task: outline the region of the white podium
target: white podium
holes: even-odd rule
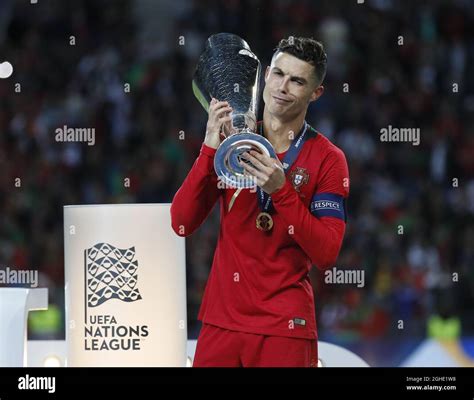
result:
[[[34,310],[46,310],[48,306],[48,289],[44,288],[0,288],[0,367],[27,367],[27,354],[26,350],[27,342],[27,322],[28,312]]]
[[[177,236],[171,227],[170,204],[119,204],[113,205],[64,206],[65,281],[67,366],[185,366],[187,359],[186,353],[187,331],[185,259],[185,239]]]

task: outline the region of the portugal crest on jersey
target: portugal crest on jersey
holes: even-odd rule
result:
[[[290,177],[291,181],[295,189],[295,190],[299,192],[300,188],[303,184],[307,184],[309,180],[309,174],[307,173],[305,168],[297,167],[291,172]]]

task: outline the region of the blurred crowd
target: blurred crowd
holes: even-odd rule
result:
[[[463,334],[474,334],[474,27],[474,7],[470,1],[424,1],[366,0],[362,5],[354,1],[226,0],[174,1],[171,16],[144,12],[146,1],[56,0],[35,3],[8,0],[0,4],[0,59],[13,63],[14,76],[0,82],[0,265],[40,270],[42,286],[50,287],[50,300],[61,312],[64,303],[63,204],[170,202],[200,151],[207,116],[190,89],[193,71],[207,36],[217,32],[233,32],[245,38],[266,68],[279,39],[290,36],[311,36],[323,42],[329,55],[324,97],[311,105],[306,120],[344,150],[349,164],[351,182],[346,235],[336,267],[365,270],[365,286],[325,284],[323,272],[312,271],[320,336],[352,340],[385,337],[425,336],[429,317],[459,318]],[[197,334],[196,317],[211,264],[219,227],[218,205],[203,225],[187,242],[188,315],[191,338]],[[55,142],[54,130],[60,126],[95,128],[96,144]],[[420,144],[380,142],[380,129],[390,126],[420,128]],[[61,339],[64,334],[61,321],[50,335]],[[167,19],[167,30],[152,31]],[[130,178],[130,187],[123,185],[126,178]]]

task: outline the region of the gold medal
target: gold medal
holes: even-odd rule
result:
[[[272,229],[273,225],[273,220],[270,214],[269,214],[265,212],[260,212],[257,217],[256,220],[256,227],[260,230],[265,231],[269,231]]]

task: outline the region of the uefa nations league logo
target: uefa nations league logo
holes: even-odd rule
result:
[[[114,299],[129,303],[143,299],[137,287],[137,277],[138,262],[135,258],[136,256],[135,247],[121,249],[107,243],[99,243],[85,250],[85,315],[84,338],[84,349],[88,351],[136,351],[141,349],[141,340],[149,335],[149,327],[136,322],[139,313],[122,314],[123,307],[114,307],[113,311],[106,314],[94,312],[99,306],[108,301]]]
[[[96,307],[111,299],[117,299],[126,302],[133,302],[142,299],[139,291],[137,287],[137,275],[138,263],[135,259],[135,247],[131,247],[127,249],[120,249],[107,243],[99,243],[92,247],[85,250],[85,259],[87,302],[88,307]]]

